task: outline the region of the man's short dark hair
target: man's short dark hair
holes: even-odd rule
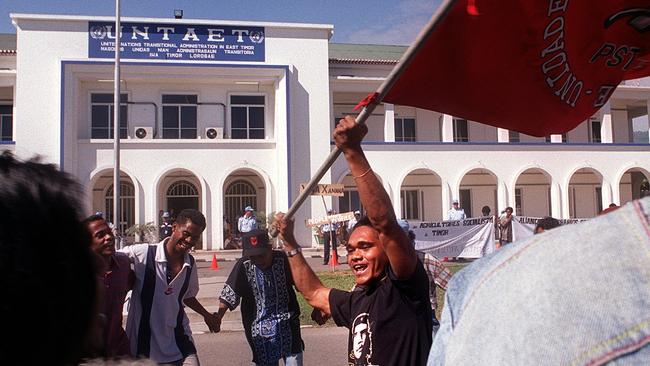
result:
[[[482,214],[485,216],[489,215],[491,211],[490,207],[486,205],[482,207]]]
[[[536,225],[535,228],[535,233],[540,228],[544,229],[546,231],[560,226],[560,222],[556,219],[552,217],[548,216],[547,216],[538,220]]]
[[[367,226],[374,228],[368,216],[362,216],[353,227],[353,229],[352,231],[356,230],[358,227]]]
[[[206,220],[204,215],[200,211],[193,209],[184,209],[176,216],[176,223],[180,225],[183,224],[188,220],[204,229],[206,228]]]
[[[0,312],[5,315],[2,325],[10,334],[0,345],[0,364],[76,364],[83,355],[90,327],[96,316],[96,274],[92,254],[89,249],[90,235],[81,223],[81,203],[78,197],[84,197],[83,191],[76,181],[67,174],[60,171],[53,165],[40,163],[36,160],[22,162],[15,159],[11,153],[5,152],[0,157],[0,286],[4,297],[0,304]],[[36,334],[39,341],[30,341]]]
[[[88,228],[91,223],[96,221],[100,221],[101,220],[106,221],[102,214],[94,214],[92,215],[87,217],[82,221],[82,225],[87,228]]]

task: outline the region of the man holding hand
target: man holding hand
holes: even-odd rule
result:
[[[356,365],[425,365],[432,339],[431,310],[428,295],[429,288],[427,275],[409,239],[398,224],[388,195],[372,170],[361,147],[361,142],[367,131],[367,126],[356,124],[354,118],[347,116],[335,127],[334,138],[337,146],[342,149],[357,186],[362,204],[367,212],[367,217],[362,217],[355,226],[347,243],[348,263],[355,277],[356,289],[351,292],[325,287],[316,276],[301,254],[301,249],[293,235],[293,223],[279,214],[276,221],[288,257],[295,286],[323,318],[331,316],[338,326],[345,326],[350,330],[348,344],[348,363]]]

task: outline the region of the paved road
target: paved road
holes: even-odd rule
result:
[[[198,252],[195,256],[197,260],[200,287],[197,298],[208,311],[215,312],[218,310],[218,297],[234,265],[235,261],[240,255],[241,251],[238,252],[222,253],[217,254],[218,269],[214,270],[210,270],[212,254]],[[239,307],[233,311],[226,312],[222,322],[222,330],[227,331],[242,331],[241,314]],[[322,260],[322,256],[317,256],[322,253],[310,250],[306,254],[307,261],[312,268],[317,272],[326,271],[331,271],[332,267],[323,264]],[[194,334],[202,334],[208,331],[202,317],[188,309],[187,314],[191,324],[191,328]],[[336,267],[336,270],[344,270],[349,269],[346,263],[342,263]],[[344,249],[339,247],[339,252],[340,260],[344,262]]]
[[[205,366],[218,365],[251,365],[252,355],[250,349],[243,332],[236,331],[234,332],[223,332],[216,334],[197,334],[193,336],[197,349],[201,364]],[[304,365],[324,365],[340,366],[347,365],[347,329],[335,327],[322,327],[320,328],[303,328],[301,332],[305,344]]]

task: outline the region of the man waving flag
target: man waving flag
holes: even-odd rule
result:
[[[430,26],[420,37],[420,48],[392,86],[381,101],[433,110],[479,122],[536,136],[542,136],[566,132],[594,114],[604,105],[621,81],[650,75],[650,0],[459,0],[447,3],[447,14],[434,26]]]

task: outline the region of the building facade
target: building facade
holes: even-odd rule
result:
[[[397,61],[406,47],[330,43],[332,25],[137,18],[124,18],[122,26],[122,65],[120,106],[122,231],[134,224],[159,221],[161,211],[176,211],[190,207],[203,211],[209,223],[201,244],[205,250],[223,247],[225,221],[235,223],[245,206],[252,205],[261,220],[274,211],[285,210],[298,195],[299,184],[307,182],[333,148],[331,133],[338,119],[352,111],[357,102],[376,89]],[[647,115],[650,96],[650,79],[640,79],[619,86],[609,103],[596,115],[567,134],[536,138],[435,112],[389,104],[379,106],[368,121],[370,130],[363,147],[390,195],[398,216],[411,220],[444,220],[452,199],[458,197],[469,216],[479,216],[485,204],[495,213],[511,205],[519,215],[591,218],[610,203],[621,204],[648,193],[650,158]],[[76,176],[87,190],[88,212],[103,211],[111,217],[113,170],[112,114],[113,110],[113,48],[115,31],[108,17],[12,14],[17,35],[0,35],[0,112],[2,147],[25,159],[37,154]],[[323,179],[323,183],[344,183],[347,194],[339,198],[311,197],[296,214],[297,223],[325,215],[326,207],[345,212],[362,208],[344,160],[340,158]],[[302,243],[313,242],[310,229],[298,224],[297,234]]]

